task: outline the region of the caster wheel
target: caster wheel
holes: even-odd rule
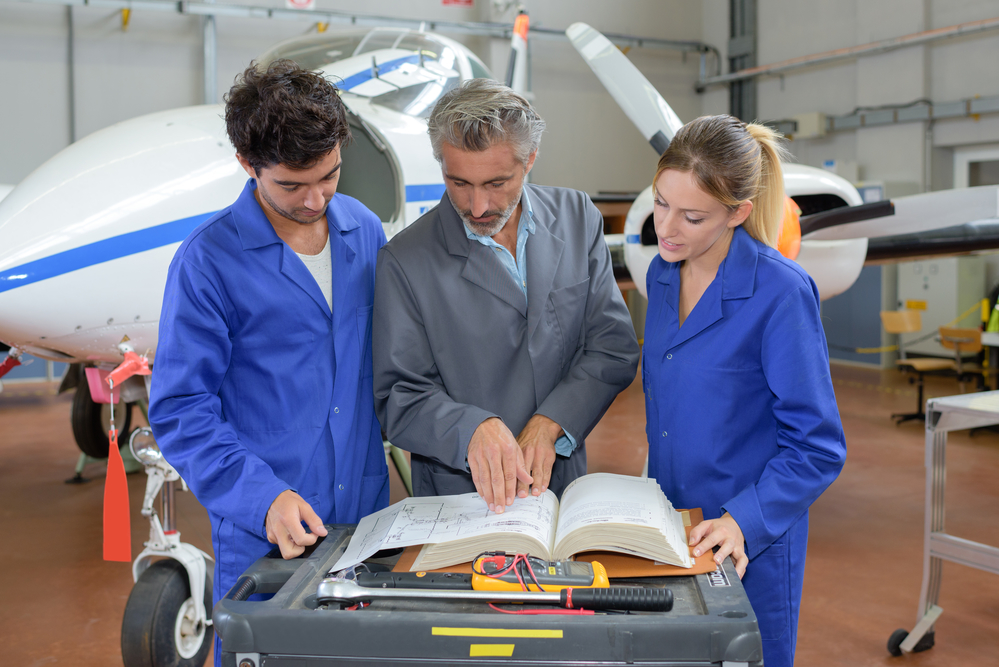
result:
[[[203,667],[213,641],[214,631],[212,627],[194,622],[194,601],[191,595],[188,575],[182,564],[172,558],[154,562],[140,577],[129,596],[122,623],[121,644],[124,667]],[[206,574],[205,589],[202,594],[206,610],[210,617],[212,606],[212,572],[210,568]]]
[[[904,629],[896,629],[891,635],[887,644],[887,650],[891,655],[896,657],[901,656],[903,652],[900,647],[901,643],[905,640],[908,635],[908,631]]]
[[[892,656],[901,656],[903,652],[900,647],[901,643],[908,637],[909,632],[903,629],[898,629],[892,633],[887,644],[887,649]],[[916,644],[911,651],[914,653],[925,651],[931,648],[935,645],[935,632],[931,631],[926,633]]]

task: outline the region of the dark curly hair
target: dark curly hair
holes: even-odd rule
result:
[[[339,145],[343,148],[351,139],[346,110],[339,96],[337,88],[320,74],[303,69],[291,60],[281,59],[270,62],[264,70],[253,62],[237,79],[225,98],[225,117],[227,133],[236,151],[248,161],[255,171],[281,163],[293,169],[307,169],[317,163]]]

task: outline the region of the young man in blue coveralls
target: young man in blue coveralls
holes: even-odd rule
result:
[[[323,523],[352,523],[388,504],[388,476],[372,390],[371,325],[376,253],[386,240],[379,219],[355,199],[336,192],[341,166],[341,148],[350,138],[346,112],[333,84],[287,60],[247,69],[226,96],[226,127],[239,161],[250,177],[238,200],[196,229],[178,249],[168,272],[152,384],[149,417],[156,438],[167,460],[175,467],[210,514],[215,555],[214,596],[216,603],[256,559],[278,546],[284,558],[293,558],[326,533]],[[215,658],[219,665],[219,641],[216,637]]]

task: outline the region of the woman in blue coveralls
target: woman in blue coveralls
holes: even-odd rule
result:
[[[702,507],[705,520],[691,531],[690,542],[696,556],[716,546],[715,562],[731,556],[758,618],[766,667],[793,664],[806,549],[809,507],[837,476],[845,460],[845,443],[832,385],[816,287],[806,272],[774,250],[780,229],[784,197],[779,136],[767,128],[724,115],[699,118],[681,129],[660,159],[654,183],[654,220],[659,252],[646,274],[649,300],[643,351],[643,384],[646,397],[649,471],[676,507]]]

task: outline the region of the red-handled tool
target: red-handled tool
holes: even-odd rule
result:
[[[444,600],[471,600],[489,603],[525,603],[547,605],[556,605],[569,609],[585,608],[595,610],[649,611],[667,612],[672,609],[674,600],[671,589],[661,588],[629,587],[563,589],[558,592],[495,591],[462,590],[455,588],[433,590],[405,588],[364,588],[354,581],[336,577],[326,577],[317,589],[317,599],[320,604],[336,603],[349,605],[378,598],[394,598]]]

